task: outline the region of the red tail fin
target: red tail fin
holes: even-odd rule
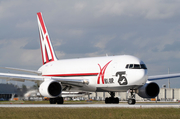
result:
[[[56,61],[57,59],[54,52],[49,36],[47,30],[43,19],[42,14],[43,13],[39,12],[37,13],[38,27],[39,25],[40,40],[41,48],[42,58],[43,64],[45,64],[52,61]]]

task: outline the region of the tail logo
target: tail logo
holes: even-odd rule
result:
[[[101,68],[100,64],[98,64],[100,69],[100,72],[98,77],[97,84],[100,84],[100,78],[102,80],[102,84],[104,84],[104,75],[107,67],[112,60],[110,61],[102,68]]]
[[[43,20],[42,14],[40,13],[41,12],[37,13],[38,24],[39,28],[40,38],[41,49],[42,55],[43,64],[45,64],[49,62],[57,60],[56,59],[55,54],[52,46],[51,43],[46,27]]]

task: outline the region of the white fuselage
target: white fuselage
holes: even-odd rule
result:
[[[128,68],[127,65],[134,64],[139,65],[144,63],[136,57],[127,55],[122,55],[120,56],[109,56],[105,57],[85,58],[69,59],[63,60],[59,60],[47,63],[41,67],[40,67],[39,71],[43,72],[42,73],[42,76],[59,77],[63,78],[80,79],[86,79],[90,82],[87,86],[71,88],[70,91],[100,91],[108,91],[106,92],[113,91],[126,91],[129,89],[136,89],[141,86],[145,84],[147,80],[147,69],[139,68]]]

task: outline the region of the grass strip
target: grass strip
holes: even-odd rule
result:
[[[170,119],[179,119],[180,117],[180,109],[178,108],[146,108],[140,109],[132,108],[134,109],[128,108],[0,108],[0,119],[8,119],[6,118],[13,119],[43,119],[50,118],[55,119],[53,118],[72,119],[120,119],[118,118],[124,119],[131,118],[129,119],[135,118],[139,119],[150,118],[157,119],[161,118]]]

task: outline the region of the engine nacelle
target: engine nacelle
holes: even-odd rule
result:
[[[39,88],[39,92],[40,92],[42,96],[52,98],[59,97],[57,96],[61,95],[62,89],[62,87],[60,83],[56,81],[52,80],[49,80],[45,81],[41,84]]]
[[[150,82],[146,83],[146,84],[139,88],[137,93],[140,97],[145,98],[155,98],[159,93],[160,88],[159,88],[158,84],[157,84],[154,82]]]

